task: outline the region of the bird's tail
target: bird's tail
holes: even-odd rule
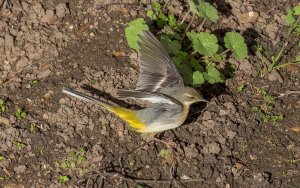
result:
[[[105,108],[110,111],[112,111],[112,108],[117,106],[114,106],[106,102],[98,100],[99,99],[94,98],[79,92],[73,90],[68,88],[64,88],[63,90],[63,94],[64,93],[68,94],[72,96],[88,102],[99,105]]]
[[[106,102],[102,101],[81,93],[68,88],[64,88],[63,91],[63,93],[65,93],[85,101],[102,106],[103,107],[119,116],[119,117],[128,123],[132,128],[136,129],[141,132],[145,129],[145,125],[139,118],[136,112],[136,111],[124,108],[116,105],[112,105]]]

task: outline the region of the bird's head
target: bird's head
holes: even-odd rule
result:
[[[179,88],[176,92],[173,97],[175,98],[185,105],[190,105],[197,102],[209,102],[203,98],[203,97],[198,91],[191,87],[182,87],[184,88]]]

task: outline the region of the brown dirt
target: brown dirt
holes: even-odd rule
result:
[[[143,146],[147,139],[127,127],[124,122],[105,110],[62,94],[62,87],[70,87],[90,95],[92,86],[95,97],[113,101],[123,106],[133,108],[137,103],[133,101],[119,101],[114,98],[116,89],[121,88],[133,89],[138,75],[138,66],[136,62],[136,54],[127,45],[124,36],[125,23],[135,18],[144,16],[148,1],[143,1],[139,4],[131,2],[109,5],[103,0],[79,1],[21,1],[4,0],[0,12],[0,98],[6,100],[7,110],[0,114],[0,155],[6,158],[0,162],[0,187],[91,187],[101,184],[101,175],[104,171],[122,174],[128,178],[170,180],[172,176],[177,178],[199,180],[198,182],[175,182],[164,184],[157,182],[145,183],[145,187],[298,187],[300,183],[300,139],[297,129],[300,125],[300,105],[299,94],[290,95],[279,97],[283,92],[300,90],[299,74],[299,66],[279,70],[285,82],[273,81],[271,76],[260,77],[261,62],[252,52],[244,62],[238,62],[231,60],[220,65],[229,77],[224,84],[206,85],[199,88],[210,102],[205,105],[199,104],[193,106],[188,120],[184,125],[174,130],[164,132],[160,136],[162,140],[175,142],[176,146],[172,148],[158,142],[152,142]],[[228,0],[215,2],[222,16],[217,24],[209,24],[204,26],[221,36],[227,30],[237,30],[244,34],[250,47],[255,43],[256,38],[271,56],[284,42],[287,28],[284,24],[283,17],[285,8],[296,4],[296,2],[280,1],[239,1]],[[260,114],[253,112],[252,107],[264,105],[263,95],[258,93],[257,88],[262,88],[275,99],[270,113],[283,115],[283,120],[274,123],[264,122]],[[125,187],[123,178],[106,176],[103,187]],[[183,16],[186,9],[181,1],[172,1],[168,10]],[[281,61],[286,62],[299,53],[299,46],[292,45]],[[71,152],[77,152],[84,147],[86,160],[81,162],[70,155]],[[259,16],[255,21],[250,22],[244,14],[250,11],[258,12]],[[23,119],[17,119],[14,115],[17,108],[24,109],[28,115]],[[65,184],[58,183],[58,179],[63,174],[71,179]],[[233,73],[225,70],[228,64],[236,64],[237,70]],[[64,161],[77,163],[67,168],[62,167]],[[245,84],[245,89],[241,92],[237,92],[237,86]],[[129,187],[137,187],[138,183],[127,182]],[[164,158],[160,152],[165,150],[169,153]],[[32,84],[32,80],[37,80],[37,84]]]

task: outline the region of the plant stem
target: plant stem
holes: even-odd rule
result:
[[[195,18],[195,15],[197,14],[193,13],[192,18],[187,27],[185,30],[185,32],[184,32],[180,41],[180,44],[182,42],[185,37],[185,36],[192,24]]]
[[[220,54],[218,55],[222,56],[231,50],[229,49],[227,49]]]
[[[184,22],[191,11],[192,10],[188,10],[188,11],[183,18],[179,25],[182,25],[183,23]]]
[[[201,31],[206,20],[204,19],[203,19],[199,26],[198,26],[196,30],[198,31],[196,32],[200,32]]]

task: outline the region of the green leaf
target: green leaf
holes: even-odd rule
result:
[[[193,72],[191,67],[186,64],[179,64],[181,65],[175,64],[177,69],[182,77],[185,83],[185,84],[192,85],[193,85]]]
[[[197,10],[197,5],[199,5],[201,1],[197,0],[188,0],[189,8],[190,6],[190,11],[198,15],[199,17],[198,8]]]
[[[147,16],[151,18],[151,20],[156,20],[157,18],[156,14],[153,14],[155,13],[151,10],[148,10],[146,13]]]
[[[241,60],[245,58],[248,52],[247,47],[245,43],[244,37],[239,34],[240,33],[234,32],[227,32],[224,38],[224,40],[226,48],[230,49],[233,53],[234,57],[239,60]]]
[[[139,49],[139,47],[137,43],[138,39],[138,35],[144,30],[149,30],[149,28],[144,19],[142,18],[138,18],[128,23],[128,27],[125,29],[125,33],[127,41],[129,46],[134,49],[137,50]]]
[[[295,6],[293,9],[294,11],[294,15],[296,15],[296,16],[300,15],[300,5],[298,5],[299,6]]]
[[[203,73],[205,80],[206,80],[211,84],[217,83],[221,83],[224,82],[224,77],[222,73],[217,69],[216,68],[216,67],[211,65],[207,68],[207,72],[205,72]]]
[[[218,50],[219,45],[217,43],[217,37],[213,34],[211,34],[203,32],[197,33],[193,31],[192,32],[188,32],[187,35],[192,42],[193,48],[198,52],[203,55],[212,57]]]
[[[203,75],[200,71],[196,71],[194,72],[193,73],[193,84],[194,86],[198,86],[202,85],[205,81]]]
[[[204,72],[202,71],[204,71],[203,67],[199,64],[198,60],[197,60],[194,58],[192,58],[188,64],[196,71]]]
[[[219,18],[217,9],[213,6],[210,4],[206,2],[200,2],[199,5],[196,6],[198,11],[198,15],[196,12],[197,15],[206,19],[212,22],[216,22]]]
[[[153,11],[157,13],[161,11],[161,6],[159,2],[155,1],[153,1],[152,4],[152,9],[155,10]]]
[[[167,52],[170,54],[176,55],[181,49],[181,45],[179,41],[177,40],[171,40],[169,36],[167,35],[162,35],[160,38],[161,43],[163,44]]]
[[[294,16],[294,12],[291,8],[287,8],[287,15],[285,16],[285,20],[287,24],[291,25],[296,22],[296,20]]]
[[[174,28],[175,26],[176,28],[177,24],[176,19],[174,15],[168,15],[168,22],[169,26]]]

